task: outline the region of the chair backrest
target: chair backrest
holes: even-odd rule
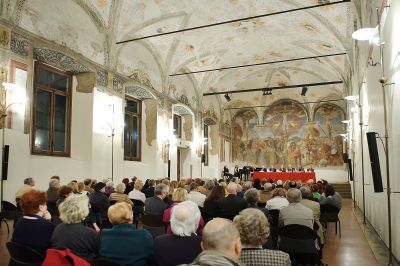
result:
[[[279,249],[289,253],[296,254],[317,254],[318,252],[316,247],[316,243],[317,235],[315,231],[305,226],[294,224],[290,224],[292,225],[287,225],[279,229],[279,238],[278,245]]]
[[[118,202],[115,200],[111,200],[109,201],[110,205],[110,206],[115,204]]]
[[[279,218],[280,210],[276,209],[272,209],[274,210],[269,210],[269,214],[270,214],[272,218],[272,222],[271,226],[275,227],[278,226],[278,222]]]
[[[91,266],[123,266],[123,265],[106,258],[96,258],[98,259],[94,259],[91,263]]]
[[[340,209],[335,206],[328,204],[324,205],[321,205],[320,208],[321,212],[320,219],[321,222],[335,222],[339,220],[339,216]]]
[[[43,262],[44,258],[43,254],[40,253],[34,249],[28,246],[14,242],[8,242],[7,241],[6,246],[9,252],[11,259],[15,262],[22,265],[39,265]]]
[[[131,199],[132,202],[134,206],[144,206],[144,204],[141,200]]]
[[[0,202],[2,203],[3,209],[5,211],[16,211],[18,210],[17,206],[11,203],[12,202],[5,201]]]
[[[165,234],[166,229],[165,224],[162,219],[162,216],[154,215],[150,215],[146,214],[144,215],[143,215],[141,220],[143,225],[143,229],[145,229],[149,231],[153,237],[154,238],[160,235]]]
[[[145,225],[153,227],[158,227],[165,226],[165,224],[162,219],[162,216],[156,215],[150,215],[146,214],[144,215],[143,215],[141,220],[143,225]]]
[[[340,211],[341,210],[337,207],[333,205],[329,204],[323,204],[325,205],[321,205],[320,208],[321,213],[334,213],[338,214]]]

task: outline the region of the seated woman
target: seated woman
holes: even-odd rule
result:
[[[239,232],[242,245],[242,249],[240,259],[241,262],[248,266],[290,266],[291,264],[290,256],[286,253],[281,251],[275,250],[263,249],[262,246],[267,242],[270,231],[269,224],[265,216],[261,211],[254,208],[247,208],[239,213],[234,219],[233,222]]]
[[[286,189],[280,188],[275,188],[272,193],[272,199],[268,200],[266,204],[266,208],[269,210],[280,210],[283,208],[288,206],[289,204],[288,200],[286,198],[286,193],[287,193]]]
[[[170,207],[165,210],[163,216],[163,222],[167,224],[168,224],[166,234],[172,234],[170,222],[172,209],[181,202],[187,201],[188,199],[188,194],[185,188],[179,188],[177,189],[176,189],[172,196],[172,200],[173,202],[170,206]],[[202,217],[200,215],[200,219],[197,232],[200,236],[202,231],[204,227],[205,223]]]
[[[51,216],[47,209],[46,203],[47,201],[46,192],[35,190],[31,190],[25,193],[24,193],[19,202],[19,205],[23,213],[23,217],[16,223],[12,237],[12,241],[18,243],[28,246],[45,255],[46,250],[51,246],[50,240],[55,226],[50,222]]]
[[[133,214],[131,206],[124,202],[113,204],[108,210],[108,216],[110,221],[114,226],[110,229],[103,229],[100,236],[100,256],[103,257],[108,258],[116,262],[126,266],[144,266],[151,263],[153,255],[153,238],[147,230],[143,229],[136,229],[134,225],[132,225],[133,218]]]
[[[98,238],[96,232],[92,229],[83,225],[82,221],[89,215],[89,200],[87,196],[83,195],[71,195],[59,206],[60,216],[62,223],[57,226],[54,231],[51,240],[53,249],[64,249],[68,248],[76,255],[88,261],[92,261],[96,256],[98,252]]]
[[[264,208],[259,208],[257,205],[258,202],[260,198],[260,194],[259,190],[255,189],[256,188],[251,188],[246,191],[244,195],[244,199],[248,205],[248,208],[254,208],[258,209],[263,212],[266,217],[269,221],[272,221],[272,219],[269,213],[268,209]]]
[[[219,204],[220,199],[224,198],[225,196],[225,191],[224,187],[218,184],[216,184],[205,200],[203,210],[205,220],[208,221],[214,218],[219,216],[220,211]]]
[[[115,189],[115,192],[111,193],[109,197],[109,201],[124,202],[128,203],[131,206],[133,206],[133,204],[131,200],[129,199],[128,195],[124,194],[125,189],[126,187],[124,183],[121,183],[117,185]]]
[[[327,184],[324,191],[325,197],[320,199],[320,204],[321,206],[326,205],[331,205],[336,207],[339,209],[341,209],[342,205],[342,199],[339,193],[335,191],[332,185],[328,184]]]
[[[132,200],[139,200],[143,202],[143,205],[146,199],[146,197],[145,195],[142,191],[144,187],[143,182],[140,180],[136,180],[135,185],[134,183],[134,188],[130,193],[129,191],[128,197]]]
[[[196,233],[200,220],[201,215],[198,206],[193,202],[189,201],[185,201],[178,204],[172,209],[171,220],[170,219],[172,234],[167,234],[156,237],[154,245],[155,256],[158,266],[172,266],[189,263],[193,261],[201,251],[200,241],[201,243],[201,237],[197,236]]]

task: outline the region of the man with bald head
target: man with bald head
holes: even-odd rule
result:
[[[213,265],[224,266],[245,266],[239,260],[242,248],[241,245],[240,236],[238,231],[231,221],[221,218],[215,218],[207,223],[203,230],[201,246],[203,251],[190,265],[209,266]]]
[[[301,191],[296,188],[292,188],[288,190],[287,197],[287,201],[288,199],[290,205],[280,210],[279,219],[279,226],[284,226],[292,224],[296,224],[306,226],[313,229],[313,225],[314,221],[313,216],[313,211],[309,208],[306,207],[300,203],[302,199]]]
[[[233,219],[239,212],[247,207],[246,203],[241,197],[237,196],[237,184],[233,182],[231,182],[227,185],[226,189],[228,193],[228,196],[222,199],[218,202],[220,212],[219,217],[228,219],[233,220]]]

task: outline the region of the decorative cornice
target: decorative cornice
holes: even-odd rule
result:
[[[91,72],[91,70],[87,67],[82,64],[78,61],[73,58],[66,55],[60,52],[51,49],[43,48],[35,48],[34,51],[34,58],[35,58],[40,61],[56,67],[72,73],[76,73]]]

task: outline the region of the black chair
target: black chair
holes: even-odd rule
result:
[[[162,219],[162,216],[154,215],[152,215],[144,214],[141,219],[143,227],[143,229],[145,229],[149,231],[153,237],[154,238],[160,235],[165,234],[166,230],[166,228],[165,224]]]
[[[131,200],[133,204],[132,211],[133,209],[133,220],[137,227],[137,225],[139,222],[139,221],[144,214],[144,203],[140,200],[131,199]]]
[[[90,219],[89,219],[91,223],[96,222],[96,223],[101,229],[106,228],[111,228],[112,226],[108,219],[102,217],[101,212],[95,205],[91,204],[89,212]]]
[[[278,248],[283,251],[289,253],[293,265],[321,265],[321,258],[320,253],[318,248],[317,250],[317,236],[316,232],[312,229],[305,226],[295,224],[291,224],[280,228],[279,233]]]
[[[257,206],[261,208],[265,208],[266,206],[266,202],[257,202]]]
[[[6,218],[12,218],[13,220],[13,228],[14,228],[16,223],[21,216],[21,213],[17,207],[17,206],[7,201],[2,201],[3,212],[1,215],[2,222],[3,222],[6,224],[8,233],[9,233],[9,226],[6,220]]]
[[[94,259],[91,263],[91,266],[123,266],[123,265],[106,258],[96,258],[98,259]]]
[[[17,266],[21,265],[22,266],[40,266],[44,260],[44,256],[36,250],[24,245],[18,243],[12,242],[7,242],[6,245],[7,248],[11,258],[10,261],[10,265]]]
[[[274,210],[269,210],[269,213],[272,219],[271,223],[270,224],[270,239],[267,243],[270,247],[271,243],[274,248],[278,247],[277,246],[278,236],[278,225],[280,210],[272,209]]]
[[[335,232],[337,236],[338,228],[338,224],[339,226],[339,236],[341,239],[341,228],[339,216],[340,209],[335,206],[328,204],[324,205],[321,205],[320,208],[321,212],[320,219],[321,225],[322,223],[324,227],[327,228],[328,223],[335,223]]]
[[[110,206],[115,204],[118,202],[115,200],[111,200],[109,201],[110,205]]]

